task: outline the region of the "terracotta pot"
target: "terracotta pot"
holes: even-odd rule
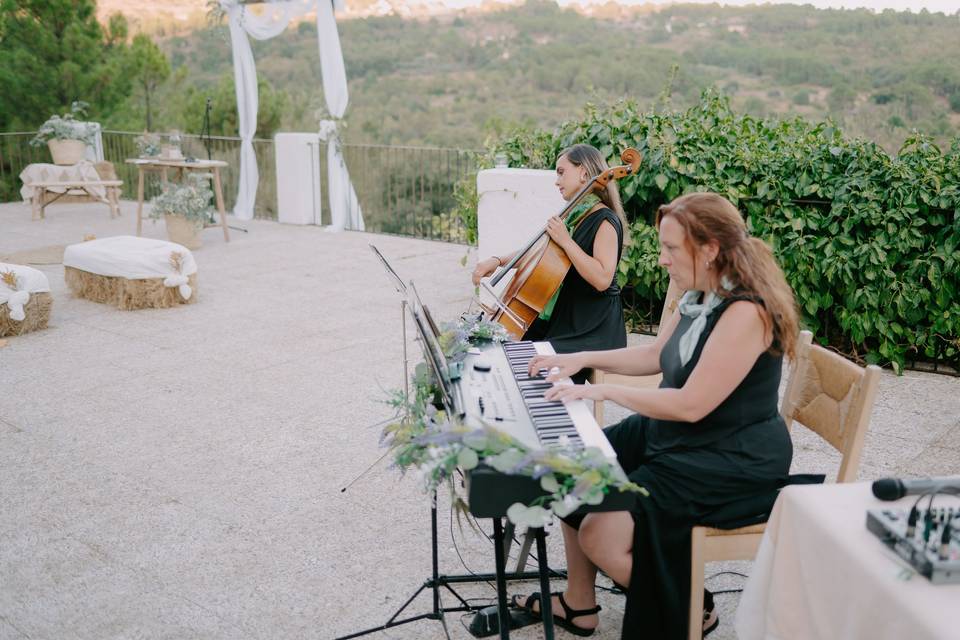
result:
[[[59,165],[74,165],[84,159],[84,155],[86,144],[80,140],[62,140],[50,139],[47,143],[53,159],[53,163]]]
[[[192,222],[180,215],[174,214],[167,214],[164,216],[168,239],[172,242],[179,244],[190,250],[198,249],[203,245],[200,236],[201,227],[199,228]]]

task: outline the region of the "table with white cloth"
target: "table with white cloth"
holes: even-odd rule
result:
[[[84,160],[74,165],[58,165],[46,163],[31,163],[22,170],[19,177],[23,184],[20,192],[24,202],[32,203],[32,219],[41,219],[45,217],[45,207],[64,196],[85,196],[110,206],[111,217],[120,216],[119,200],[122,181],[113,179],[104,179],[100,176],[94,163]]]
[[[200,171],[212,175],[213,187],[218,211],[220,215],[220,225],[223,230],[225,241],[229,242],[229,238],[220,172],[220,168],[229,166],[227,162],[218,160],[200,160],[188,161],[184,159],[163,159],[159,158],[145,158],[127,159],[125,163],[135,165],[138,170],[137,196],[138,200],[136,228],[136,235],[140,236],[142,232],[142,213],[144,198],[145,173],[149,171],[161,173],[164,184],[168,179],[168,172],[173,169],[178,175],[178,179],[182,179],[184,172]]]
[[[895,502],[880,501],[872,495],[870,483],[857,483],[789,486],[783,489],[774,507],[737,611],[736,628],[740,640],[896,639],[937,640],[960,637],[960,584],[936,585],[912,570],[905,571],[908,565],[866,528],[867,509],[910,509],[917,498],[909,496]],[[957,497],[939,496],[933,506],[960,507]]]

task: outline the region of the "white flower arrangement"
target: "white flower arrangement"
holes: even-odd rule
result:
[[[203,177],[191,174],[186,181],[179,183],[168,183],[164,188],[161,194],[151,200],[152,207],[149,216],[154,219],[166,215],[179,215],[194,223],[197,227],[201,227],[212,219],[213,210],[209,203],[214,194]]]
[[[137,136],[134,141],[137,147],[140,157],[155,157],[159,155],[161,151],[161,140],[159,134],[144,132],[141,136]]]
[[[71,112],[62,116],[54,115],[41,125],[37,133],[30,141],[30,146],[42,146],[50,140],[79,140],[89,145],[94,144],[94,132],[88,124],[77,120],[76,116],[85,116],[88,104],[80,101],[74,101],[71,106]]]
[[[314,111],[314,115],[318,124],[318,134],[321,140],[339,143],[343,129],[346,127],[346,121],[342,119],[333,117],[326,109],[321,108]]]

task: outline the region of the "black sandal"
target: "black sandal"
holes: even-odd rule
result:
[[[718,616],[715,608],[703,609],[703,622],[702,637],[704,638],[718,627],[719,623],[719,616]]]
[[[603,609],[598,605],[590,609],[578,610],[571,609],[566,603],[562,592],[555,592],[550,595],[556,595],[566,617],[559,617],[553,613],[553,621],[555,625],[575,635],[582,637],[592,636],[596,628],[589,629],[576,625],[571,622],[574,618],[598,613]],[[540,604],[541,596],[540,592],[532,592],[521,605],[517,601],[518,596],[514,595],[511,600],[511,606],[525,611],[536,618],[541,618],[541,608],[536,610],[532,608],[535,603]]]
[[[718,627],[719,623],[719,617],[717,614],[713,594],[704,588],[703,610],[702,629],[702,633],[701,637],[704,638]]]

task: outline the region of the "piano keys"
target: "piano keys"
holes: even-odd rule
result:
[[[597,447],[612,464],[617,465],[616,455],[585,401],[577,400],[564,403],[544,400],[544,394],[554,383],[545,382],[546,370],[531,378],[528,373],[528,365],[534,354],[551,355],[555,352],[549,342],[520,341],[490,345],[479,353],[469,354],[463,363],[460,380],[456,381],[466,424],[475,425],[485,422],[510,435],[528,448],[534,450],[556,445],[569,448]],[[534,499],[547,494],[541,489],[539,481],[525,476],[505,474],[481,465],[467,474],[468,500],[471,512],[478,517],[503,517],[510,506],[518,501],[529,505]],[[626,510],[634,504],[635,495],[627,492],[612,491],[600,505],[582,507],[578,512]]]

